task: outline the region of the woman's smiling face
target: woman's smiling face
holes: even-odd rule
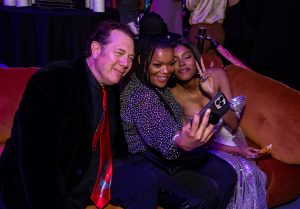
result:
[[[163,88],[166,86],[167,82],[171,75],[174,71],[175,66],[174,55],[174,50],[171,48],[156,48],[154,52],[149,66],[149,70],[150,80],[152,85],[159,88]]]
[[[197,72],[196,64],[196,60],[192,53],[187,47],[180,45],[179,45],[174,48],[174,55],[176,62],[175,69],[174,73],[175,73],[176,78],[182,81],[187,81],[193,78]]]

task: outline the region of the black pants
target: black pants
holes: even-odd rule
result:
[[[226,207],[232,195],[236,185],[236,180],[237,176],[235,170],[225,161],[214,155],[210,155],[207,159],[192,168],[178,171],[174,175],[170,175],[166,170],[159,167],[146,159],[143,158],[136,162],[140,166],[146,168],[150,172],[156,175],[160,185],[161,199],[161,204],[164,208],[177,209],[175,208],[182,209],[186,208],[193,209],[209,209],[207,208],[216,209],[222,209]]]
[[[113,175],[112,179],[111,190],[111,203],[114,204],[119,205],[127,209],[157,209],[157,203],[159,190],[159,186],[157,176],[142,167],[133,165],[128,163],[129,162],[114,161]]]

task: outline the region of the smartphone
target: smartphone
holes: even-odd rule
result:
[[[222,92],[217,92],[217,94],[211,99],[209,103],[204,106],[199,113],[200,117],[200,121],[202,120],[207,109],[210,108],[211,110],[211,111],[208,123],[213,125],[217,124],[221,117],[230,109],[230,105],[225,96]],[[192,125],[192,120],[190,122]]]

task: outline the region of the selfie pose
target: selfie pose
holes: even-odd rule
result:
[[[164,208],[225,208],[232,194],[235,187],[236,177],[236,173],[232,167],[225,161],[214,155],[210,154],[204,145],[208,142],[212,135],[214,126],[207,124],[209,116],[209,109],[205,114],[201,122],[198,114],[194,114],[192,124],[188,123],[184,124],[182,119],[183,115],[181,107],[175,100],[171,93],[171,89],[167,86],[167,82],[174,71],[175,64],[173,46],[168,38],[160,37],[147,37],[141,40],[136,50],[133,66],[134,71],[129,82],[126,86],[121,94],[121,117],[126,140],[128,145],[128,150],[130,154],[129,158],[137,164],[153,172],[159,178],[160,193],[168,197],[172,201],[168,201]]]
[[[187,40],[181,39],[175,42],[174,56],[177,62],[174,73],[175,77],[173,85],[172,92],[176,99],[183,109],[186,121],[193,116],[194,112],[200,111],[218,92],[223,92],[227,100],[230,104],[230,109],[219,121],[214,130],[215,133],[209,143],[210,152],[229,162],[234,168],[238,176],[238,181],[233,195],[227,207],[237,209],[241,208],[246,209],[251,209],[256,208],[263,209],[267,208],[266,201],[266,176],[258,167],[253,159],[259,156],[259,150],[247,145],[244,134],[239,126],[239,121],[245,101],[245,96],[233,97],[230,83],[225,72],[222,68],[211,68],[207,70],[200,68],[200,55],[198,49]]]

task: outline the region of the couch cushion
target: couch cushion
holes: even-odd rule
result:
[[[264,171],[267,177],[268,181],[267,180],[268,185],[267,186],[268,190],[267,199],[268,208],[276,206],[295,200],[300,194],[300,177],[299,179],[300,171],[300,165],[291,165],[283,163],[278,161],[273,158],[265,156],[267,157],[258,160],[257,163],[260,168]]]
[[[16,111],[22,95],[24,91],[26,85],[28,81],[32,74],[36,72],[39,69],[35,67],[29,68],[0,68],[0,126],[0,146],[0,154],[1,152],[1,146],[3,149],[3,145],[7,139],[10,135],[10,131],[12,126],[14,115]]]
[[[247,70],[231,65],[225,67],[231,82],[234,95],[245,95],[247,99],[243,116],[241,122],[241,126],[248,139],[261,147],[273,143],[273,148],[270,155],[278,160],[290,164],[300,164],[300,110],[299,106],[300,102],[300,93],[297,91],[279,82],[249,70]]]

